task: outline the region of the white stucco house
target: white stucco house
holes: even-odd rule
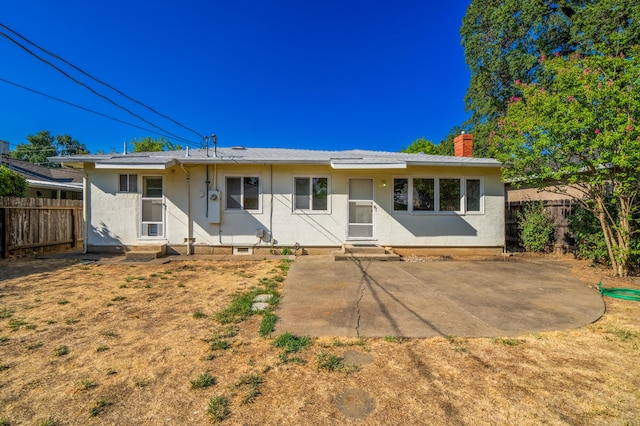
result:
[[[329,252],[347,243],[387,246],[401,254],[458,253],[501,253],[505,239],[504,212],[504,192],[499,161],[492,159],[471,157],[472,135],[460,135],[456,141],[456,157],[358,150],[333,151],[241,147],[123,154],[79,155],[50,159],[85,171],[85,249],[90,252],[122,252],[141,245],[166,245],[168,253],[196,254],[267,253],[275,248],[298,247],[309,254]]]

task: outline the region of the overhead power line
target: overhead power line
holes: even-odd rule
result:
[[[163,137],[170,138],[168,135],[128,122],[106,114],[94,110],[68,101],[56,97],[45,93],[2,78],[0,78],[0,81],[39,95],[68,105],[103,117],[120,123],[152,133]],[[200,146],[200,144],[183,138],[175,136],[171,138],[194,146]]]
[[[186,130],[190,131],[200,138],[202,138],[202,134],[189,127],[188,127],[168,116],[159,112],[153,108],[133,98],[107,83],[93,76],[82,69],[56,54],[49,51],[32,41],[23,36],[14,30],[1,23],[0,22],[0,27],[4,28],[28,43],[49,55],[72,67],[79,72],[104,86],[109,88],[129,100],[170,121]]]

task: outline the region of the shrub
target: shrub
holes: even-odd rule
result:
[[[590,260],[596,263],[609,264],[609,258],[603,232],[600,223],[593,213],[582,206],[578,206],[569,218],[569,222],[568,229],[575,238],[577,247],[577,256],[581,258]]]
[[[208,403],[208,408],[207,412],[212,418],[216,422],[220,422],[224,420],[228,416],[230,412],[229,407],[230,402],[229,399],[223,396],[217,396],[210,399]]]
[[[553,220],[547,211],[546,211],[542,202],[532,202],[524,205],[523,210],[517,214],[518,227],[521,232],[520,237],[525,250],[535,252],[543,252],[547,250],[553,242],[554,230],[554,224]]]

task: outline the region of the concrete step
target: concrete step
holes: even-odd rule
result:
[[[125,259],[129,261],[149,261],[158,258],[166,256],[166,244],[159,245],[155,244],[153,245],[142,245],[130,246],[128,251],[125,254]]]
[[[378,245],[368,244],[370,245],[361,244],[363,245],[357,244],[344,244],[342,247],[342,253],[347,254],[385,254],[386,250],[382,247]]]
[[[332,255],[334,261],[362,261],[366,260],[373,261],[401,261],[402,259],[400,255],[389,253],[348,253],[334,252]]]

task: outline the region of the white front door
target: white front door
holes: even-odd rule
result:
[[[373,179],[369,178],[354,178],[349,179],[348,204],[348,220],[347,239],[364,239],[369,240],[374,239],[374,192]]]

